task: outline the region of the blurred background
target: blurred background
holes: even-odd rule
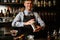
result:
[[[46,26],[43,31],[42,29],[39,35],[35,35],[36,37],[36,39],[42,38],[46,39],[47,40],[57,40],[55,39],[59,40],[60,38],[60,17],[59,19],[60,15],[60,0],[32,0],[33,2],[33,11],[38,12],[38,13],[44,22],[45,22]],[[13,29],[11,25],[12,22],[15,17],[19,12],[23,12],[24,10],[24,5],[23,4],[24,0],[0,0],[0,39],[3,40],[12,40],[13,36],[12,38],[11,35],[10,30]],[[40,39],[42,40],[44,39]],[[9,39],[10,38],[12,39]]]

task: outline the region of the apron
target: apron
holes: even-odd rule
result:
[[[33,34],[33,30],[31,26],[32,25],[25,25],[23,29],[24,31],[22,32],[26,35],[30,35]],[[35,19],[35,17],[33,13],[31,14],[33,15],[25,15],[24,11],[23,14],[24,12],[24,18],[23,22],[26,22],[32,19]]]
[[[33,30],[31,26],[32,25],[26,25],[23,27],[18,28],[18,35],[24,34],[25,36],[29,35],[33,35]],[[23,11],[24,17],[23,22],[26,22],[32,19],[35,19],[35,18],[34,14],[32,12],[32,15],[25,15],[25,13]],[[38,24],[36,20],[35,20],[36,22],[36,24]]]

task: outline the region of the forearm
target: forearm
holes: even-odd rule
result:
[[[30,25],[30,23],[28,22],[19,22],[15,21],[15,23],[13,20],[12,24],[13,28],[14,26],[19,27],[23,27],[25,25]]]
[[[12,26],[15,27],[23,27],[24,25],[24,23],[22,22],[12,22]]]
[[[45,27],[45,23],[44,22],[38,14],[35,14],[36,20],[41,27]]]
[[[13,28],[14,26],[17,27],[23,27],[24,25],[23,21],[23,17],[22,13],[19,13],[14,19],[12,23]]]

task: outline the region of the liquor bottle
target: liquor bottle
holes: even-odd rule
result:
[[[21,2],[18,3],[22,3],[22,0],[18,0]]]
[[[55,36],[56,30],[53,31],[53,36]]]
[[[52,4],[50,0],[48,1],[48,5],[50,8]]]
[[[16,15],[15,13],[15,9],[13,7],[13,15],[14,19]]]
[[[7,0],[4,0],[4,3],[7,3]]]
[[[11,0],[7,0],[8,3],[11,3]]]
[[[60,29],[59,27],[58,37],[59,35],[58,39],[60,39]]]
[[[50,40],[50,35],[48,30],[47,40]]]
[[[23,4],[24,2],[24,0],[19,0],[19,3]]]
[[[46,7],[46,0],[44,0],[44,7]]]
[[[18,0],[16,0],[16,3],[18,3]]]
[[[44,2],[45,1],[41,0],[41,7],[43,7],[44,3]]]
[[[39,0],[34,0],[33,4],[36,5],[37,5],[38,1]]]
[[[4,0],[1,0],[1,3],[4,3]]]
[[[14,9],[10,8],[10,17],[14,16],[13,15],[13,10]]]
[[[37,6],[40,7],[41,5],[40,6],[40,1],[38,1]]]
[[[27,38],[27,40],[34,40],[34,35],[28,35]]]
[[[56,0],[53,0],[53,6],[57,5],[56,4]]]
[[[6,17],[6,9],[4,9],[5,13],[4,12],[4,17]]]
[[[12,0],[12,3],[15,3],[15,0]]]
[[[53,35],[55,39],[56,40],[57,38],[57,34],[56,30],[53,31]]]
[[[10,10],[8,8],[6,13],[7,15],[7,17],[10,17]]]
[[[1,10],[0,17],[4,17],[3,10]]]

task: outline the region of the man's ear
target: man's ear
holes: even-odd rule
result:
[[[25,7],[25,2],[24,5]]]
[[[24,7],[26,3],[25,2],[27,1],[24,1]]]
[[[24,5],[25,7],[25,2]]]

